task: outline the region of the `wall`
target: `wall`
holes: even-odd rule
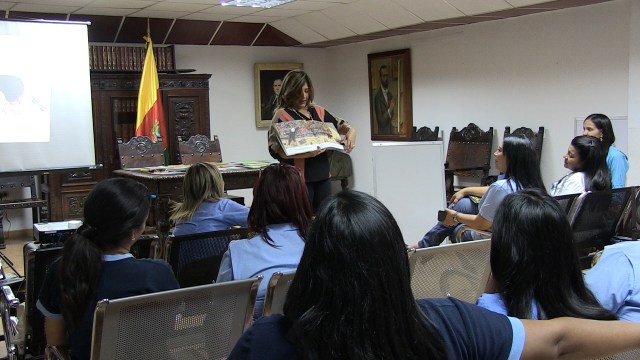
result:
[[[619,1],[610,3],[466,26],[336,48],[329,49],[330,68],[337,69],[334,77],[351,86],[336,86],[331,99],[330,108],[340,108],[346,118],[357,121],[360,139],[369,138],[366,54],[393,49],[412,48],[413,116],[415,126],[438,126],[445,131],[445,145],[451,126],[462,127],[472,121],[485,129],[493,125],[500,140],[505,126],[546,127],[542,163],[545,183],[550,184],[565,174],[561,158],[574,134],[573,119],[597,111],[612,115],[626,115],[628,102],[629,24],[629,2]],[[357,187],[368,190],[371,186],[367,161],[371,150],[361,146],[354,156],[360,158],[356,161]],[[339,99],[349,99],[348,103]]]
[[[220,135],[223,157],[227,161],[270,158],[266,146],[266,130],[255,130],[255,116],[253,63],[302,62],[314,81],[317,102],[333,113],[349,120],[358,130],[358,145],[352,155],[354,162],[354,189],[373,193],[372,149],[370,144],[367,54],[410,47],[412,53],[413,115],[415,126],[439,126],[445,132],[445,145],[452,126],[462,127],[473,121],[482,128],[495,127],[498,145],[505,127],[545,127],[542,166],[545,183],[550,184],[565,173],[561,158],[573,135],[574,117],[599,111],[612,116],[629,115],[630,136],[640,136],[640,109],[637,101],[640,97],[640,5],[634,0],[619,0],[606,3],[428,32],[324,49],[256,47],[194,46],[176,46],[176,61],[180,68],[194,68],[199,72],[212,73],[210,98],[212,134]],[[640,145],[630,141],[629,156],[632,162],[640,157]],[[628,184],[640,184],[640,172],[632,166]],[[251,191],[235,192],[251,201]],[[398,166],[429,166],[429,164],[404,164],[400,158]],[[426,214],[425,219],[432,219],[436,215]]]

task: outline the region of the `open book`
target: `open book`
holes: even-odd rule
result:
[[[292,121],[280,122],[273,125],[280,144],[287,155],[289,156],[321,149],[331,149],[344,151],[344,146],[340,143],[341,138],[335,127],[332,123],[317,121],[294,120]]]

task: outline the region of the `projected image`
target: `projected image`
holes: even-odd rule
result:
[[[0,74],[0,142],[48,142],[50,137],[48,97],[45,95],[48,89],[43,89],[43,84],[38,84],[39,89],[31,88],[32,84],[18,76]]]
[[[42,48],[37,46],[30,46],[21,42],[19,36],[8,35],[0,37],[0,49],[16,49],[16,51],[3,52],[3,56],[0,60],[0,143],[21,142],[48,142],[50,138],[50,105],[51,89],[48,75],[37,61],[43,59]]]

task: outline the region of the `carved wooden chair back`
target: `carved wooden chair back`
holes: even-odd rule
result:
[[[125,169],[156,166],[160,166],[165,165],[164,149],[159,138],[157,142],[153,142],[148,136],[138,136],[132,138],[127,142],[123,142],[122,139],[118,139],[118,148],[121,168]]]
[[[214,135],[214,139],[212,141],[208,136],[202,135],[195,135],[190,137],[187,141],[183,141],[182,137],[178,137],[178,145],[182,164],[189,165],[200,162],[222,162],[221,149],[219,140],[217,135]]]
[[[454,126],[450,134],[445,165],[445,183],[448,200],[454,192],[453,180],[453,176],[475,177],[479,178],[479,185],[485,185],[489,173],[493,139],[493,127],[490,127],[488,131],[484,131],[475,124],[471,123],[459,131]]]
[[[415,131],[412,135],[412,140],[417,141],[437,141],[440,133],[439,126],[436,126],[433,131],[432,129],[428,127],[424,126]]]
[[[544,132],[544,127],[539,127],[537,134],[532,129],[525,127],[520,127],[516,129],[512,132],[510,126],[505,126],[504,137],[513,134],[520,134],[525,136],[531,141],[538,156],[538,160],[541,160],[541,155],[543,142]]]

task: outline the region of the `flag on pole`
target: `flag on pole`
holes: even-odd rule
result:
[[[168,154],[167,147],[168,141],[166,127],[160,93],[158,76],[151,38],[148,34],[144,38],[146,42],[146,53],[139,90],[138,98],[137,115],[135,134],[137,136],[148,136],[152,141],[156,142],[161,139],[165,153],[165,164]]]

